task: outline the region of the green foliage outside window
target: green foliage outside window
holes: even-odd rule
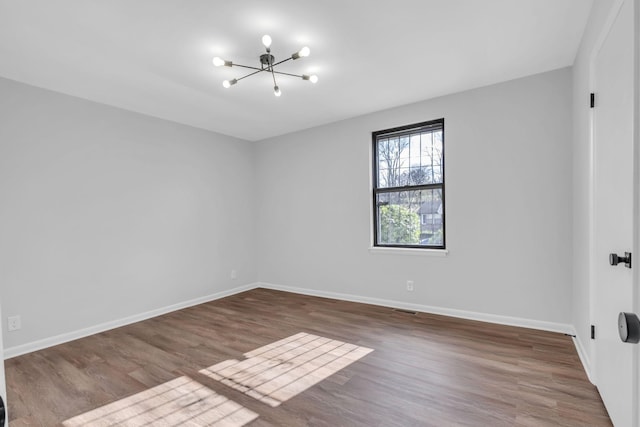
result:
[[[397,205],[386,205],[380,207],[380,222],[381,240],[388,244],[394,244],[415,245],[419,244],[420,234],[420,222],[418,214],[405,207]]]

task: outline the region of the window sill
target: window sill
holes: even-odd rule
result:
[[[369,252],[373,254],[398,255],[426,256],[444,257],[448,255],[448,250],[444,249],[427,249],[407,248],[403,248],[381,247],[378,246],[374,247],[369,247]]]

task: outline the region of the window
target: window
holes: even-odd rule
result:
[[[444,146],[444,119],[431,121],[372,133],[373,147],[373,190],[374,246],[391,247],[445,249],[445,219]]]

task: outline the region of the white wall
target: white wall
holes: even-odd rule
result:
[[[562,326],[571,323],[571,69],[564,69],[372,114],[252,144],[240,140],[0,79],[0,292],[4,316],[22,315],[23,330],[4,334],[5,348],[14,349],[42,340],[261,281],[309,290],[525,319]],[[447,257],[370,254],[370,138],[373,131],[442,117],[446,119]],[[405,292],[406,279],[415,281],[415,292]],[[230,269],[238,270],[238,280],[230,280]]]
[[[5,80],[0,78],[0,289],[3,316],[22,315],[22,330],[14,332],[4,330],[5,348],[11,348],[209,295],[255,281],[252,145],[247,142]],[[238,280],[230,280],[231,269],[238,269]]]
[[[262,282],[314,291],[346,294],[437,307],[521,318],[567,325],[571,322],[572,275],[571,172],[571,70],[567,68],[380,112],[259,142],[256,148],[258,185],[259,277]],[[445,117],[446,195],[448,257],[439,257],[370,254],[370,132]],[[415,280],[415,292],[405,292],[405,280]]]
[[[591,166],[589,94],[592,92],[589,84],[589,64],[591,55],[606,19],[614,3],[614,0],[598,0],[593,3],[591,12],[573,68],[573,150],[573,245],[574,249],[573,264],[573,315],[572,322],[575,327],[579,347],[585,368],[589,371],[592,358],[592,342],[590,338],[590,326],[591,322],[589,288],[589,244],[591,200],[590,174]]]

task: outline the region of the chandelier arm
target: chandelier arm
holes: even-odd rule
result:
[[[244,76],[236,79],[238,81],[239,81],[246,78],[267,70],[257,69],[257,71],[255,71]]]
[[[261,71],[265,71],[265,69],[263,68],[259,68],[251,66],[249,66],[233,63],[234,68],[235,67],[238,67],[250,69]]]
[[[275,72],[273,68],[274,66],[275,65],[271,63],[271,59],[269,61],[269,66],[268,70],[272,71],[271,72],[274,84],[274,87],[277,87],[277,83],[275,77]],[[272,55],[270,58],[273,58]]]
[[[293,60],[291,59],[293,58],[289,57],[285,59],[275,63],[270,66],[274,67],[290,60]]]
[[[285,72],[273,71],[276,74],[285,75],[295,77],[301,78],[304,76],[295,74]]]

